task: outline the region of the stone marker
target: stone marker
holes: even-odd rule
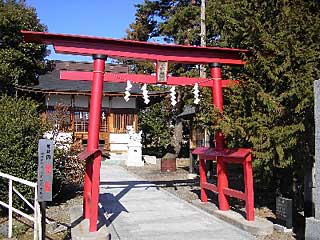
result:
[[[315,130],[315,161],[314,165],[315,171],[315,179],[314,198],[315,217],[311,217],[306,219],[306,223],[305,240],[311,240],[320,239],[320,80],[316,80],[314,84],[314,102]]]
[[[157,161],[156,156],[143,155],[143,158],[146,163],[146,164],[150,164],[155,165],[157,164]]]
[[[290,199],[282,197],[277,197],[276,200],[276,211],[277,223],[284,227],[288,229],[291,229],[292,227],[292,199]],[[280,229],[279,227],[278,229]]]

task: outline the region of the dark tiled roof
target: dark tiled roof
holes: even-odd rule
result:
[[[196,112],[196,111],[195,107],[188,105],[187,104],[184,108],[184,111],[176,117],[184,118],[189,117],[195,114]]]
[[[19,86],[18,88],[21,90],[33,91],[46,92],[57,92],[84,93],[89,94],[91,90],[91,81],[72,81],[60,80],[60,70],[79,71],[92,71],[93,63],[82,62],[56,61],[54,70],[44,75],[39,76],[39,84],[34,86]],[[108,82],[104,84],[104,94],[121,93],[125,93],[126,83],[116,83]],[[124,73],[128,73],[128,66],[126,65],[106,64],[106,72]],[[142,95],[141,84],[131,84],[133,85],[130,93],[134,95]],[[149,94],[159,94],[159,92],[149,92]]]

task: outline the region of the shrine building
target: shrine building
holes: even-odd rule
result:
[[[91,89],[91,83],[88,81],[60,81],[60,70],[77,71],[92,71],[92,63],[86,62],[54,61],[54,69],[46,74],[39,76],[39,84],[32,86],[18,86],[17,89],[29,95],[43,103],[44,109],[42,117],[48,121],[53,121],[50,116],[54,115],[57,110],[58,106],[64,107],[66,116],[63,122],[59,127],[60,131],[66,133],[72,133],[73,141],[80,141],[86,147],[88,136],[89,108]],[[102,108],[100,121],[99,142],[99,146],[105,150],[115,153],[126,153],[127,149],[127,126],[133,126],[134,131],[138,132],[138,112],[144,104],[142,98],[142,94],[141,85],[133,83],[130,92],[131,95],[129,101],[125,101],[124,94],[126,86],[125,82],[120,83],[108,82],[104,82],[103,91]],[[129,66],[122,64],[114,64],[106,63],[105,71],[110,73],[129,73]],[[152,101],[167,93],[161,92],[153,92],[149,91],[148,95]]]

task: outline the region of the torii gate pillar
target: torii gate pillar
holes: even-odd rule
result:
[[[99,146],[99,135],[100,121],[104,79],[106,55],[93,55],[94,62],[93,65],[93,77],[90,102],[90,107],[88,133],[88,141],[87,150],[88,152],[95,151],[95,153],[92,158],[88,158],[86,161],[86,167],[84,183],[83,206],[83,210],[84,218],[90,219],[89,231],[93,232],[97,231],[98,210],[99,196],[100,171],[101,159],[101,151],[96,151]]]
[[[213,80],[212,92],[212,96],[213,104],[222,114],[223,110],[223,101],[222,82],[221,65],[218,63],[210,64],[211,76]],[[224,210],[225,211],[230,209],[229,205],[228,200],[225,194],[223,194],[223,189],[228,188],[228,184],[227,169],[226,163],[220,160],[221,157],[217,157],[217,162],[218,182],[218,192],[219,192],[218,196],[219,206],[220,210]],[[224,136],[220,130],[215,137],[215,146],[216,150],[220,150],[220,151],[224,149]]]

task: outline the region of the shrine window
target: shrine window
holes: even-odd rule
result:
[[[74,131],[77,132],[88,132],[89,120],[89,112],[85,110],[75,110],[74,115]],[[106,132],[108,131],[108,127],[107,114],[105,111],[102,111],[101,115],[100,128],[100,132]]]
[[[100,132],[108,132],[108,117],[107,117],[108,115],[106,111],[102,111],[100,121]]]
[[[89,114],[89,112],[85,111],[80,111],[76,110],[74,113],[74,128],[75,132],[88,132]]]
[[[116,133],[124,133],[128,130],[126,130],[127,126],[133,126],[135,130],[136,129],[137,121],[137,115],[133,113],[112,113],[111,116],[112,126],[110,130],[111,132]]]

